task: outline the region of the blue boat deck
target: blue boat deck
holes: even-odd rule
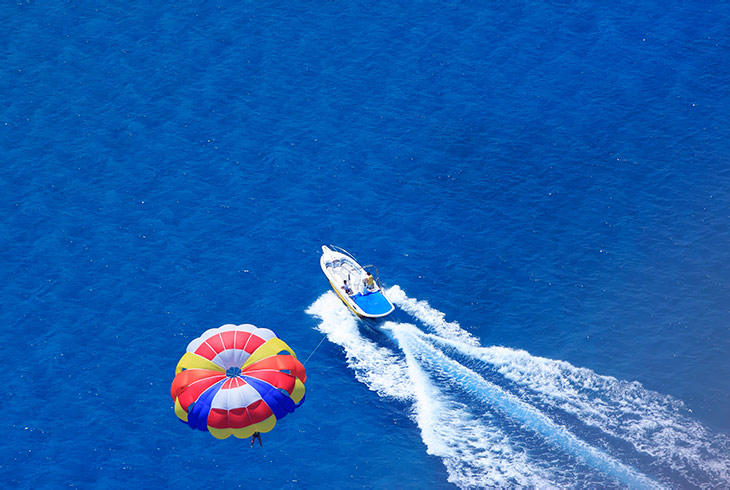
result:
[[[359,293],[351,297],[355,302],[366,314],[375,316],[389,313],[393,307],[380,291],[375,292]]]

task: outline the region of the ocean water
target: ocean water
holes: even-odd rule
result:
[[[721,488],[730,485],[730,11],[727,2],[369,2],[93,2],[17,0],[0,5],[0,201],[1,333],[6,371],[1,483],[15,487],[271,487],[275,488],[690,487]],[[251,449],[247,440],[218,440],[178,422],[169,393],[175,367],[190,339],[225,323],[250,323],[276,331],[307,363],[307,401]],[[318,265],[321,244],[338,244],[377,268],[397,311],[377,323],[354,318],[331,290]]]

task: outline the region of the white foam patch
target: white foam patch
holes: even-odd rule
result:
[[[415,362],[384,347],[380,347],[360,334],[357,319],[333,292],[327,292],[319,298],[307,309],[307,313],[320,319],[317,329],[327,335],[328,340],[343,347],[348,365],[354,372],[356,378],[381,396],[399,399],[413,404],[412,415],[419,428],[428,453],[442,458],[449,475],[449,481],[463,488],[481,488],[508,484],[523,486],[549,486],[549,481],[540,468],[530,469],[523,451],[515,451],[510,444],[508,437],[497,427],[473,415],[467,406],[444,395],[431,382]]]
[[[474,336],[465,330],[456,322],[447,322],[445,319],[445,314],[431,307],[427,301],[409,298],[403,290],[397,285],[385,290],[386,297],[397,306],[420,321],[435,333],[443,337],[454,340],[458,340],[468,345],[479,346],[479,339]]]
[[[730,480],[730,443],[727,436],[714,434],[690,417],[680,401],[645,389],[638,383],[625,382],[559,361],[532,356],[525,351],[501,347],[481,347],[477,339],[425,302],[410,298],[397,285],[387,291],[388,298],[422,325],[428,333],[411,324],[384,322],[381,329],[398,343],[403,353],[379,345],[360,334],[361,324],[332,291],[322,295],[306,312],[321,319],[317,327],[332,342],[343,347],[348,366],[354,371],[356,378],[381,396],[399,399],[413,404],[412,416],[419,427],[428,452],[441,458],[447,469],[449,481],[463,488],[577,486],[588,484],[574,467],[552,460],[540,451],[531,451],[529,434],[539,434],[545,442],[629,487],[653,487],[657,482],[612,455],[611,439],[604,441],[600,448],[580,439],[581,433],[589,428],[630,444],[637,452],[651,458],[643,470],[676,484],[676,474],[694,486],[728,487]],[[505,420],[487,413],[479,403],[484,403],[501,415],[518,423],[503,425]],[[556,422],[551,414],[560,411],[570,413],[576,420]],[[462,392],[481,401],[469,407]],[[489,371],[489,379],[476,371],[481,367]],[[458,361],[463,356],[471,368]]]
[[[700,485],[713,481],[718,484],[730,482],[730,442],[726,436],[713,434],[703,426],[686,415],[687,411],[681,401],[643,388],[640,383],[621,381],[613,377],[599,375],[588,369],[576,367],[567,362],[532,356],[527,351],[498,347],[475,347],[421,332],[422,337],[437,345],[450,347],[483,362],[493,365],[505,378],[525,387],[537,395],[541,403],[561,409],[572,414],[582,422],[629,443],[637,450],[680,473],[691,482]]]
[[[414,352],[419,356],[418,363],[428,363],[432,369],[436,369],[463,387],[464,391],[480,396],[484,402],[494,407],[508,417],[519,421],[525,428],[541,435],[546,441],[603,473],[632,488],[651,488],[659,486],[654,481],[601,450],[590,445],[576,437],[570,430],[554,422],[547,416],[531,405],[522,401],[515,395],[504,390],[485,379],[477,373],[445,355],[427,340],[435,336],[425,336],[415,326],[404,324],[390,326],[404,351],[412,357]],[[531,466],[522,466],[522,470]],[[578,480],[570,484],[579,484]]]
[[[524,452],[515,450],[506,434],[483,416],[477,418],[466,405],[450,398],[433,384],[410,349],[405,346],[404,351],[410,376],[414,383],[415,393],[414,414],[428,453],[442,458],[449,476],[448,481],[462,488],[477,488],[509,486],[525,486],[545,488],[551,484],[544,470],[530,463]],[[392,331],[397,331],[406,326],[388,321],[383,327]]]
[[[412,386],[404,360],[389,349],[378,345],[361,335],[358,328],[358,320],[348,309],[334,292],[328,291],[319,298],[305,311],[309,314],[318,317],[321,321],[317,327],[319,331],[325,334],[330,341],[343,347],[348,365],[355,373],[356,378],[370,389],[382,396],[404,400],[412,400],[414,395]]]

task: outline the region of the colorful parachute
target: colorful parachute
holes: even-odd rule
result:
[[[248,438],[255,432],[268,432],[275,426],[276,422],[302,404],[304,400],[306,374],[303,365],[297,360],[294,352],[270,330],[247,324],[235,326],[231,324],[208,330],[200,337],[190,342],[176,369],[176,374],[171,387],[171,395],[175,403],[175,414],[192,428],[210,432],[215,438],[224,439],[232,435],[239,438]]]

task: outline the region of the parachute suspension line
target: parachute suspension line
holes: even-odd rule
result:
[[[323,336],[319,343],[304,362],[303,365],[305,365],[320,346],[325,339],[327,335],[323,335]]]

